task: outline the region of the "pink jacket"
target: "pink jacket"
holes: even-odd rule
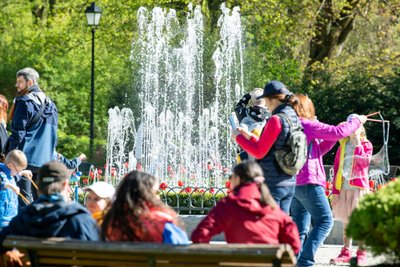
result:
[[[301,122],[307,137],[308,149],[308,157],[306,163],[300,171],[296,178],[296,184],[299,186],[309,184],[314,184],[323,186],[325,189],[326,183],[326,176],[322,158],[335,144],[339,140],[348,136],[359,128],[361,124],[360,120],[356,118],[350,121],[336,126],[323,123],[316,120],[301,119]]]
[[[352,176],[356,178],[349,180],[350,186],[361,188],[369,189],[368,172],[370,162],[372,154],[373,148],[371,142],[366,139],[361,140],[361,145],[355,147],[354,154],[353,156],[361,156],[358,158],[354,158],[352,164]],[[342,170],[338,167],[344,168],[339,165],[344,158],[344,152],[346,143],[349,141],[349,138],[344,138],[346,139],[340,140],[340,146],[337,151],[334,162],[334,178],[332,184],[332,194],[339,194],[343,184]]]

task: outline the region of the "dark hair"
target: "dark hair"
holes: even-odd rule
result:
[[[157,180],[154,176],[147,173],[136,171],[132,171],[123,178],[116,189],[115,200],[105,215],[101,228],[101,239],[106,240],[108,228],[119,228],[121,232],[127,236],[129,240],[135,241],[139,241],[139,239],[132,230],[131,226],[137,227],[139,231],[147,235],[148,231],[143,226],[140,219],[141,217],[146,215],[150,208],[158,207],[164,210],[172,210],[154,195],[154,186]]]
[[[294,93],[291,93],[287,94],[277,94],[273,95],[265,96],[266,98],[275,99],[276,99],[283,103],[286,103],[293,107],[294,106],[299,102],[299,100],[296,95],[292,94]]]
[[[296,103],[295,103],[293,107],[299,117],[311,120],[315,119],[315,109],[314,105],[312,101],[308,96],[301,94],[296,94],[296,98],[297,97],[299,101]]]
[[[251,182],[256,182],[259,186],[261,196],[260,200],[261,204],[271,206],[274,210],[277,206],[276,203],[272,197],[268,188],[263,181],[263,172],[259,164],[251,160],[247,160],[240,163],[233,168],[233,174],[237,175],[240,179],[240,184]]]

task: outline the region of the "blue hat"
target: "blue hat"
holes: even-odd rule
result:
[[[273,80],[265,85],[264,90],[262,95],[257,97],[257,99],[262,99],[260,98],[266,97],[271,95],[282,94],[286,94],[284,95],[290,94],[290,92],[282,82]]]

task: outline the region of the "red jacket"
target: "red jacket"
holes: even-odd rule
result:
[[[195,243],[204,243],[209,242],[214,235],[224,232],[227,243],[246,243],[253,244],[257,243],[272,244],[281,244],[285,243],[291,245],[295,253],[298,253],[301,245],[298,230],[296,225],[289,216],[278,208],[274,210],[269,206],[261,206],[260,201],[260,192],[257,183],[246,183],[238,188],[234,193],[218,202],[217,204],[203,220],[192,233],[192,241]]]

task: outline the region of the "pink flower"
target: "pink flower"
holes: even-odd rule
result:
[[[138,171],[142,171],[142,164],[138,163],[137,162],[136,168]]]
[[[188,194],[189,193],[193,190],[189,187],[186,187],[185,190]]]
[[[214,188],[210,188],[210,191],[209,189],[210,193],[214,194],[215,193],[215,189]]]
[[[181,181],[178,181],[178,186],[181,187],[185,184]]]

